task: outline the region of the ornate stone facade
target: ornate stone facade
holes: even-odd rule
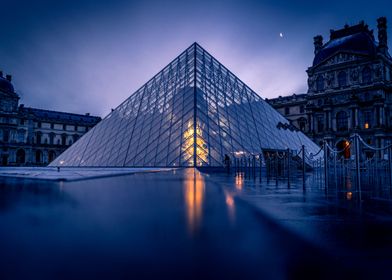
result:
[[[392,59],[388,52],[386,25],[386,18],[381,16],[378,20],[378,42],[374,39],[373,31],[363,22],[353,26],[346,26],[342,29],[330,32],[330,40],[324,44],[321,35],[314,37],[314,55],[313,65],[307,69],[308,79],[308,93],[277,98],[269,100],[270,104],[276,108],[299,128],[304,131],[317,143],[321,144],[324,139],[330,144],[340,148],[345,145],[347,140],[353,132],[358,132],[367,143],[377,147],[384,146],[392,140]],[[305,106],[301,114],[296,114],[298,106]],[[307,124],[299,126],[299,119]],[[301,96],[302,102],[298,103],[298,96]]]
[[[20,97],[16,94],[12,84],[10,74],[3,78],[3,74],[0,70],[0,165],[5,166],[9,165],[18,166],[24,165],[37,166],[47,165],[69,146],[100,121],[99,117],[88,116],[89,114],[83,115],[52,111],[26,107],[22,104],[18,105]]]

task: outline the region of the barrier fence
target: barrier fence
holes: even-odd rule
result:
[[[342,149],[331,147],[325,140],[319,151],[314,154],[307,152],[304,145],[297,152],[289,149],[278,151],[263,151],[263,153],[247,155],[243,154],[233,154],[225,159],[226,171],[247,178],[262,181],[263,177],[270,183],[274,181],[278,184],[286,183],[289,188],[293,182],[302,184],[303,191],[315,185],[324,189],[326,193],[334,193],[338,196],[343,196],[348,199],[362,201],[366,199],[373,199],[392,200],[392,144],[381,147],[374,147],[365,142],[359,134],[354,133],[349,138]]]

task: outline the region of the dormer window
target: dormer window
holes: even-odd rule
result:
[[[320,75],[317,77],[316,84],[316,90],[319,91],[323,91],[324,89],[324,79],[322,75]]]
[[[340,73],[339,71],[338,78],[338,86],[341,87],[346,87],[347,85],[347,75],[345,71],[341,71]]]

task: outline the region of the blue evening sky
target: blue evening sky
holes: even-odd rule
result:
[[[0,20],[2,37],[0,45],[0,70],[13,75],[14,86],[22,98],[21,102],[27,106],[80,113],[89,112],[96,115],[104,116],[142,85],[191,44],[196,41],[264,98],[307,92],[306,71],[313,61],[313,36],[320,34],[327,40],[331,29],[335,29],[364,20],[372,29],[376,29],[376,19],[381,16],[387,16],[388,26],[392,26],[392,1],[290,1],[274,0],[208,1],[202,0],[194,1],[178,0],[116,1],[98,0],[62,1],[37,0],[33,1],[11,0],[0,0],[1,10]],[[390,27],[388,33],[391,42],[392,36]]]

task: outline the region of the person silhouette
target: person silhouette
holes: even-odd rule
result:
[[[231,160],[229,156],[230,155],[225,154],[223,162],[225,166],[225,167],[227,170],[227,172],[230,172],[230,168]]]

